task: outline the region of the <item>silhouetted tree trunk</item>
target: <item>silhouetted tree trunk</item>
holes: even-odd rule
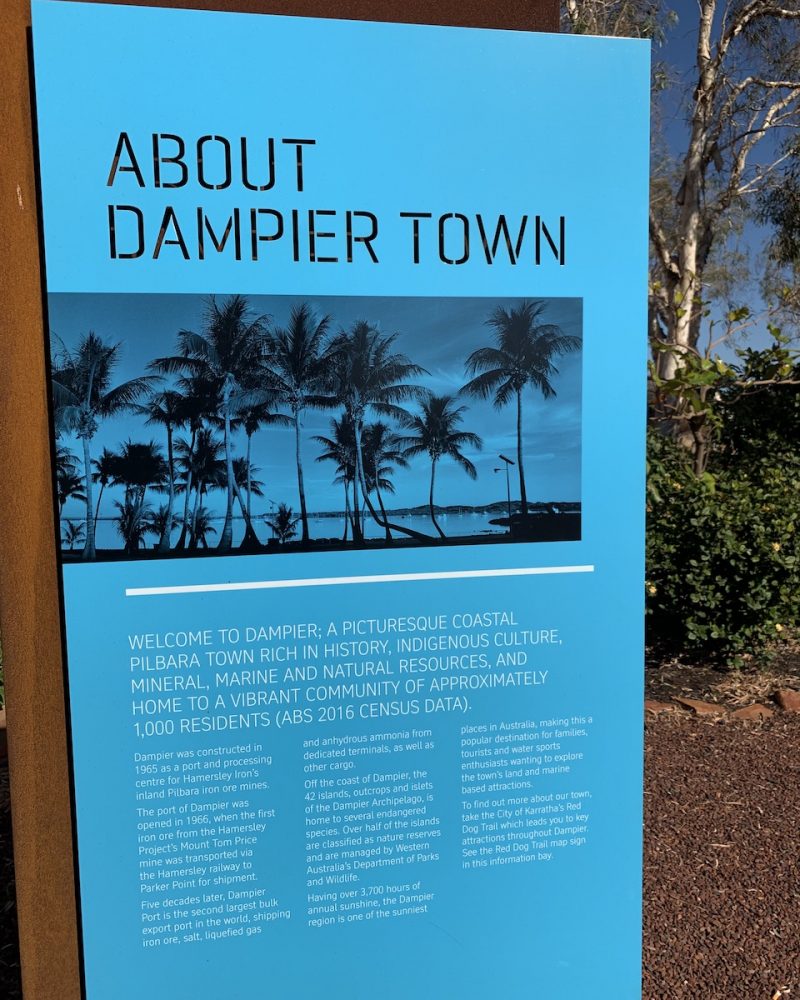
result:
[[[435,481],[436,459],[432,459],[431,466],[430,491],[429,496],[429,507],[431,520],[441,539],[446,537],[444,533],[436,520],[434,502],[434,489]]]

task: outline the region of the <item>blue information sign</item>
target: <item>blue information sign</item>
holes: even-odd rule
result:
[[[643,583],[643,461],[649,52],[646,42],[479,30],[34,1],[34,52],[49,317],[48,322],[85,987],[87,1000],[218,1000],[232,998],[410,1000],[640,996]]]

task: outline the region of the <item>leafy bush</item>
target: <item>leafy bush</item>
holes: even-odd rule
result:
[[[652,430],[648,439],[648,475],[647,596],[650,641],[667,648],[736,660],[743,653],[757,653],[798,621],[798,596],[800,592],[800,562],[798,558],[798,528],[800,524],[800,458],[785,438],[773,435],[774,427],[759,437],[752,409],[747,409],[748,433],[729,421],[741,440],[739,450],[724,445],[712,472],[696,478],[683,450]],[[746,437],[749,447],[740,447]]]

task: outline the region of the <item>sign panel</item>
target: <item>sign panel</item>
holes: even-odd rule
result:
[[[380,997],[639,996],[643,486],[648,50],[642,42],[478,30],[41,2],[34,3],[34,44],[48,297],[53,417],[85,982],[87,998]]]

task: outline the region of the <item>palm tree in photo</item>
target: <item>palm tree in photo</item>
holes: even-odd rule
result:
[[[74,499],[85,503],[86,499],[84,490],[85,486],[83,477],[74,471],[71,471],[66,467],[56,469],[56,485],[59,508],[59,518],[61,518],[64,506],[69,499]]]
[[[224,442],[216,437],[212,429],[203,426],[197,434],[192,452],[189,458],[187,442],[177,441],[176,449],[184,462],[190,462],[187,472],[187,482],[191,478],[194,484],[195,498],[188,529],[189,549],[195,549],[198,543],[197,520],[207,489],[226,488],[227,467],[224,457]],[[206,511],[207,518],[212,516]],[[186,458],[182,457],[185,450]]]
[[[323,450],[317,457],[316,462],[330,461],[335,464],[336,473],[333,482],[344,486],[344,529],[342,541],[347,541],[348,527],[352,525],[350,502],[350,489],[356,482],[355,447],[355,437],[352,422],[346,413],[339,418],[335,418],[330,421],[330,437],[318,435],[313,439],[323,446]]]
[[[362,437],[365,478],[369,494],[374,490],[385,526],[385,537],[388,544],[392,538],[387,515],[383,501],[382,492],[392,494],[396,491],[391,478],[396,466],[407,468],[408,462],[403,450],[401,438],[391,431],[385,423],[379,421],[365,426]]]
[[[153,512],[149,505],[139,502],[138,498],[132,492],[124,498],[123,502],[115,501],[115,505],[119,513],[116,519],[118,532],[125,542],[124,550],[126,554],[135,554],[144,545],[146,534],[153,532],[152,518]]]
[[[136,406],[135,411],[147,418],[145,424],[150,425],[158,424],[165,428],[167,439],[168,496],[167,505],[167,512],[163,520],[163,530],[156,548],[159,553],[169,552],[171,533],[174,527],[172,516],[175,498],[175,471],[173,437],[175,429],[182,426],[187,418],[184,397],[172,388],[153,393],[144,404]]]
[[[270,516],[264,516],[265,523],[272,529],[274,536],[279,540],[280,544],[284,544],[296,535],[296,525],[302,519],[298,516],[295,516],[291,507],[284,503],[280,503],[275,513]]]
[[[363,445],[364,421],[370,412],[404,422],[409,414],[400,404],[422,398],[426,395],[425,391],[407,380],[426,373],[422,367],[414,363],[405,355],[394,350],[397,335],[384,335],[375,327],[365,321],[358,321],[347,331],[341,331],[331,345],[328,364],[329,382],[336,402],[341,405],[353,426],[355,439],[356,477],[366,504],[375,522],[385,529],[388,527],[421,540],[427,540],[428,536],[400,525],[392,524],[378,514],[370,501],[364,472]],[[355,494],[354,527],[356,543],[363,542],[357,490]]]
[[[67,546],[70,552],[73,552],[76,544],[81,544],[85,539],[85,524],[67,519],[62,528],[63,544]]]
[[[293,426],[293,420],[285,414],[275,411],[278,393],[270,393],[268,389],[263,389],[271,397],[259,404],[248,408],[242,411],[238,421],[245,433],[247,443],[245,457],[241,461],[245,470],[255,469],[251,464],[251,445],[253,436],[264,426]],[[251,509],[251,495],[262,497],[263,493],[255,492],[249,473],[243,481],[237,477],[240,488],[244,490],[247,500],[247,517],[252,520]],[[255,379],[263,384],[263,374],[259,373]]]
[[[217,532],[212,523],[212,516],[206,507],[202,506],[195,510],[193,520],[193,533],[192,543],[195,548],[199,548],[208,549],[207,535],[216,535]]]
[[[119,455],[105,447],[99,458],[91,461],[95,471],[92,474],[92,482],[101,484],[93,518],[95,535],[96,533],[103,492],[107,486],[116,482],[119,469]]]
[[[307,302],[292,307],[287,327],[274,329],[268,337],[268,368],[274,381],[274,387],[282,404],[289,409],[295,430],[295,445],[302,542],[308,544],[309,532],[301,449],[301,417],[306,408],[330,405],[325,393],[327,370],[326,340],[330,323],[329,316],[317,317]]]
[[[446,537],[436,519],[434,499],[435,480],[437,463],[446,456],[453,459],[472,480],[478,478],[475,466],[461,451],[466,447],[478,450],[483,446],[479,435],[456,429],[461,424],[466,407],[456,406],[453,396],[432,396],[423,402],[421,415],[412,416],[406,423],[411,433],[401,440],[405,455],[411,457],[426,453],[431,461],[429,508],[431,520],[440,537]]]
[[[496,408],[501,409],[513,399],[516,403],[517,458],[522,515],[527,516],[528,506],[523,459],[522,398],[526,386],[539,391],[545,399],[557,395],[551,380],[558,372],[553,360],[558,356],[578,351],[581,346],[580,338],[565,334],[559,326],[540,322],[548,303],[541,301],[525,301],[516,307],[497,307],[485,323],[494,331],[496,346],[481,348],[471,353],[466,362],[467,375],[473,376],[461,392],[485,399],[492,397]]]
[[[251,510],[251,496],[264,497],[264,483],[256,478],[261,469],[254,465],[245,457],[241,456],[233,459],[235,480],[240,490],[240,504],[242,491],[246,497],[247,509],[242,508],[242,514],[252,521]]]
[[[227,492],[225,521],[218,545],[219,551],[228,552],[232,549],[234,496],[238,495],[242,510],[247,510],[234,476],[231,424],[239,413],[264,401],[265,392],[247,388],[255,371],[260,368],[264,359],[265,337],[264,318],[253,316],[246,298],[234,294],[219,304],[214,297],[209,298],[203,331],[199,333],[183,329],[178,336],[178,356],[158,359],[152,364],[157,371],[190,375],[204,379],[215,389],[220,403],[220,415],[223,429],[226,460],[226,486]],[[242,547],[257,546],[258,541],[249,519],[245,513],[246,528]]]
[[[151,530],[159,536],[159,539],[163,538],[166,532],[167,538],[180,523],[178,516],[174,514],[168,501],[166,504],[162,504],[151,514],[150,521]]]
[[[118,364],[121,347],[121,343],[108,343],[92,331],[82,336],[76,348],[69,349],[59,338],[53,338],[57,348],[52,357],[52,389],[57,433],[67,431],[74,434],[82,442],[86,513],[86,536],[83,552],[83,559],[96,559],[92,483],[91,442],[97,431],[100,421],[131,408],[158,380],[149,376],[141,376],[113,386],[113,375]]]
[[[57,474],[68,473],[79,473],[79,460],[68,447],[57,441],[56,444],[55,461],[54,462]]]
[[[143,442],[135,442],[128,440],[122,446],[118,455],[116,465],[115,481],[125,487],[126,499],[130,499],[144,507],[147,489],[152,486],[162,487],[168,479],[168,467],[160,447],[155,441]]]
[[[64,506],[69,499],[75,499],[85,503],[84,482],[81,474],[77,457],[65,446],[57,441],[55,456],[56,489],[59,523],[61,520]],[[80,541],[85,540],[85,535]]]
[[[216,387],[207,380],[197,376],[189,376],[180,379],[178,383],[182,399],[181,408],[183,426],[187,426],[190,432],[188,444],[184,441],[185,449],[183,456],[186,478],[177,491],[185,493],[184,506],[181,522],[181,530],[175,545],[175,550],[183,550],[186,545],[190,522],[190,500],[193,482],[192,458],[198,433],[204,425],[204,421],[216,408]]]

